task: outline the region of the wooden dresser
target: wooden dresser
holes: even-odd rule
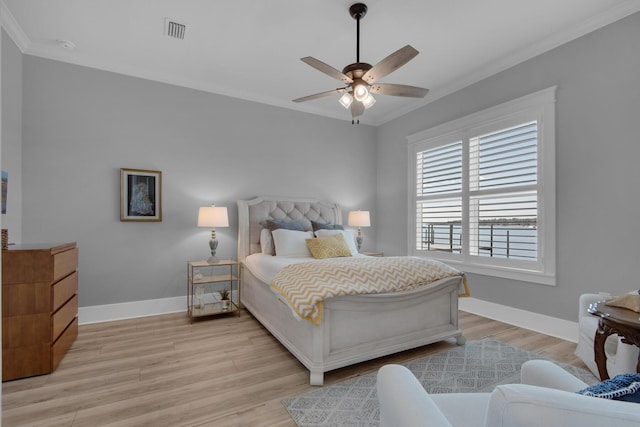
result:
[[[50,373],[56,368],[78,335],[78,272],[78,249],[75,243],[53,244],[15,245],[2,252],[2,381]]]

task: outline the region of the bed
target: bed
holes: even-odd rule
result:
[[[438,280],[425,287],[399,292],[364,295],[347,295],[324,300],[322,321],[317,325],[295,318],[290,308],[284,304],[263,280],[265,275],[252,272],[246,262],[249,255],[262,253],[260,238],[264,223],[267,219],[290,219],[302,221],[311,231],[311,222],[331,224],[342,224],[341,208],[336,204],[312,199],[259,197],[252,199],[238,201],[238,260],[243,263],[241,293],[242,305],[310,371],[310,385],[323,385],[325,372],[401,351],[452,338],[460,345],[466,341],[458,324],[458,298],[463,278],[456,276]]]

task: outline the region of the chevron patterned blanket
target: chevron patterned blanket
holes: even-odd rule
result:
[[[348,258],[344,257],[318,260],[286,266],[275,275],[270,287],[282,299],[286,301],[296,316],[318,326],[322,322],[323,301],[328,298],[346,295],[384,293],[410,290],[450,276],[460,276],[465,277],[463,273],[439,261],[415,257],[376,257]],[[460,296],[468,296],[466,279],[461,286]]]

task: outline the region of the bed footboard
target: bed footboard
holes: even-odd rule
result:
[[[288,307],[277,299],[267,286],[256,278],[245,268],[243,272],[242,303],[310,372],[310,384],[322,385],[325,372],[375,358],[454,337],[459,345],[465,342],[458,324],[458,295],[461,277],[452,277],[440,280],[424,288],[392,294],[356,295],[333,298],[325,301],[323,323],[318,327],[306,321],[295,320]]]

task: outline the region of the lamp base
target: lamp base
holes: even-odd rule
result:
[[[216,256],[211,256],[205,261],[209,264],[216,264],[220,262],[220,259]]]

